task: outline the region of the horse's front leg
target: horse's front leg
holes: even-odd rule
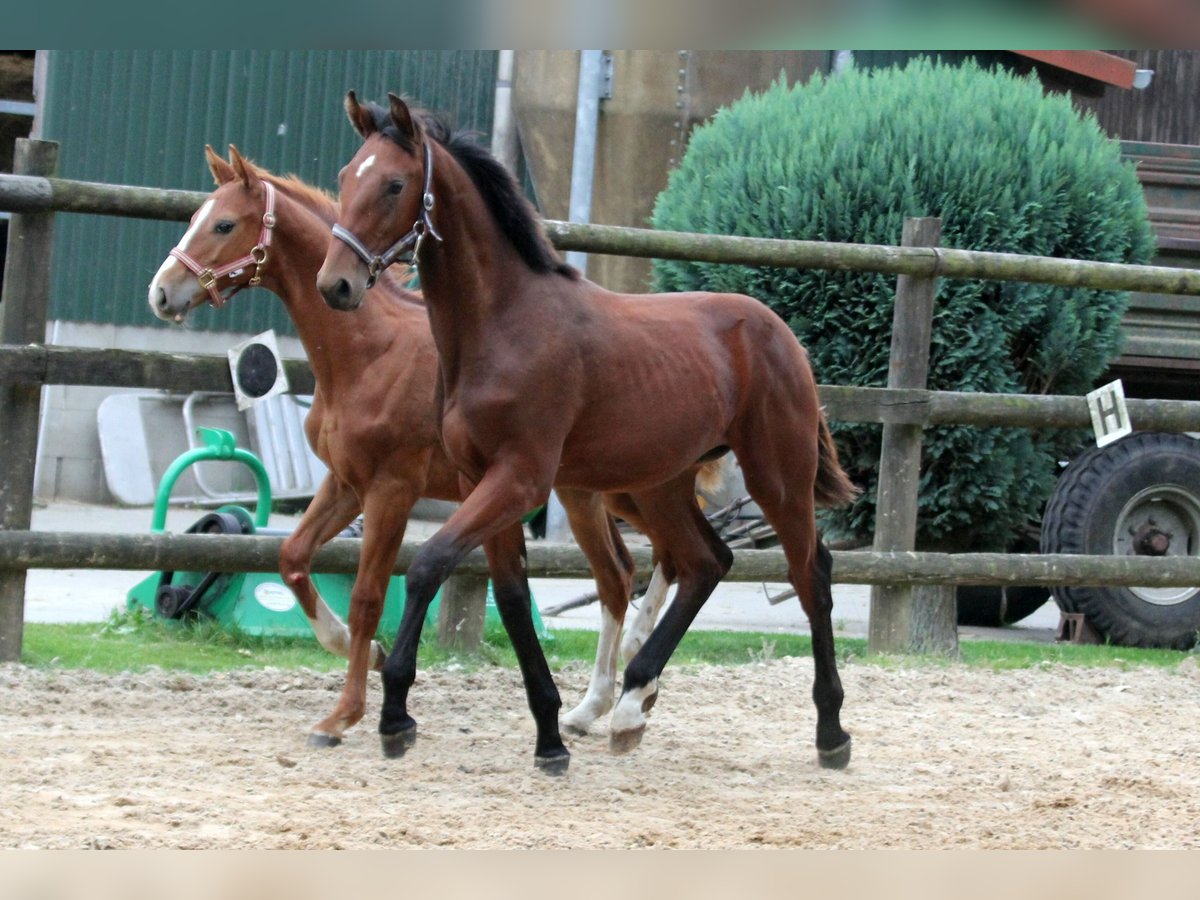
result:
[[[311,561],[316,551],[340,532],[357,516],[361,509],[356,493],[331,473],[322,481],[296,529],[283,540],[279,560],[279,568],[282,580],[294,593],[320,644],[334,655],[348,657],[351,652],[351,631],[320,595],[311,578]],[[336,744],[323,729],[328,720],[314,727],[310,735],[310,743],[330,746]],[[370,648],[376,663],[381,662],[383,654],[377,643]]]
[[[333,712],[314,727],[309,739],[310,746],[335,746],[341,742],[344,732],[361,720],[365,712],[368,671],[382,666],[384,657],[381,646],[374,639],[382,614],[389,581],[404,534],[410,511],[420,492],[418,479],[395,480],[391,472],[368,488],[364,511],[363,541],[358,570],[350,598],[348,664],[346,682]],[[412,467],[425,470],[423,464]]]
[[[415,680],[418,645],[424,618],[435,593],[468,552],[511,529],[516,530],[488,547],[497,603],[518,657],[538,731],[535,762],[551,771],[565,771],[569,755],[559,736],[557,717],[559,698],[533,628],[527,588],[517,589],[515,572],[524,580],[522,516],[545,498],[536,485],[541,483],[520,466],[493,465],[444,526],[422,545],[407,573],[406,605],[396,641],[381,670],[384,695],[380,721],[381,744],[386,757],[400,757],[416,740],[416,721],[408,714],[407,695]]]
[[[532,600],[526,575],[527,561],[523,528],[519,520],[485,542],[496,604],[503,624],[515,650],[525,686],[528,704],[536,724],[535,765],[550,774],[565,774],[569,764],[569,754],[561,739],[558,718],[561,703],[559,694],[534,629],[531,606]]]
[[[279,568],[282,579],[295,595],[321,645],[335,655],[346,657],[349,649],[349,633],[346,626],[321,597],[311,578],[311,561],[317,550],[349,525],[361,510],[358,498],[350,487],[329,473],[322,482],[297,527],[282,543],[279,560]]]

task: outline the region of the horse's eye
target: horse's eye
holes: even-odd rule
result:
[[[235,228],[235,222],[228,220],[222,220],[216,224],[214,230],[220,234],[228,234]]]
[[[406,183],[402,180],[397,179],[390,182],[388,188],[388,193],[393,195],[400,194],[403,190]]]

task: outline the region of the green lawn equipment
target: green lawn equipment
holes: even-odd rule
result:
[[[290,589],[282,583],[279,573],[163,572],[150,576],[132,588],[127,595],[127,608],[144,607],[160,618],[176,620],[194,616],[210,617],[231,630],[258,636],[315,637],[309,623]],[[191,465],[199,461],[226,460],[241,462],[252,470],[259,490],[255,516],[239,505],[225,505],[200,517],[186,532],[203,534],[284,535],[287,531],[266,528],[272,500],[269,479],[263,463],[251,452],[237,447],[233,433],[220,429],[197,428],[204,445],[187,451],[174,460],[162,477],[156,496],[151,532],[164,532],[170,494],[178,477]],[[331,609],[346,620],[354,575],[313,573],[312,580]],[[402,575],[391,577],[377,636],[391,642],[398,629],[405,602],[405,581]],[[500,624],[489,581],[485,616],[488,624]],[[426,618],[426,629],[435,628],[441,592],[435,597]],[[532,613],[538,636],[545,639],[549,636],[534,603]],[[359,533],[353,526],[342,533],[343,537],[359,537]]]

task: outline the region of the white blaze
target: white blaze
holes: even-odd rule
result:
[[[199,231],[202,225],[211,212],[216,200],[210,198],[202,206],[183,237],[177,245],[178,249],[186,252],[189,243]],[[178,261],[174,256],[168,255],[161,265],[150,285],[150,289],[152,298],[160,278]]]

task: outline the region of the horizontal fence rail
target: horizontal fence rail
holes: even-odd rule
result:
[[[1092,289],[1200,295],[1200,270],[1119,264],[923,246],[890,246],[735,237],[550,221],[544,229],[558,250],[748,266],[872,272],[904,276],[899,282],[945,278],[1031,282]],[[834,552],[833,581],[848,584],[944,586],[992,585],[1189,587],[1200,583],[1200,558],[845,551]],[[0,531],[0,579],[38,568],[246,572],[276,572],[283,538],[271,536],[141,535],[30,531],[26,524]],[[1037,428],[1091,428],[1091,415],[1083,397],[925,391],[923,378],[904,390],[821,385],[821,400],[830,419],[916,429],[941,425]],[[21,344],[32,337],[23,332],[0,345],[0,384],[17,391],[48,384],[163,389],[171,392],[232,390],[227,357]],[[0,211],[22,214],[64,212],[186,222],[208,195],[198,192],[104,184],[35,175],[0,175]],[[1200,432],[1200,401],[1127,400],[1130,418],[1135,430]],[[528,574],[537,578],[586,578],[592,576],[583,554],[574,545],[530,544]],[[783,583],[788,567],[781,550],[737,550],[729,581]],[[362,541],[338,538],[321,549],[314,560],[314,571],[355,573]],[[311,393],[316,385],[306,360],[287,360],[285,366],[293,393]],[[466,576],[486,574],[485,556],[476,550],[458,568]],[[404,574],[420,544],[407,542],[402,547],[394,572]],[[647,570],[651,564],[649,548],[629,548],[637,565]],[[13,642],[0,634],[0,650],[11,653]],[[47,291],[39,291],[36,303],[47,306]]]
[[[847,422],[1024,427],[1091,428],[1091,418],[1083,396],[993,394],[820,385],[820,397],[830,419]],[[162,389],[173,391],[230,391],[232,387],[227,356],[70,347],[54,345],[31,344],[22,346],[0,344],[0,384],[11,383]],[[1132,425],[1138,430],[1200,432],[1200,401],[1126,399]],[[291,393],[310,394],[316,388],[311,369],[305,360],[284,360]]]
[[[1172,294],[1200,294],[1200,270],[1111,263],[982,251],[791,240],[700,234],[598,225],[586,225],[550,220],[544,224],[552,241],[559,250],[582,250],[592,253],[764,267],[863,271],[923,277],[1017,281],[1111,290],[1154,292]]]
[[[833,551],[833,580],[845,584],[874,584],[900,581],[932,585],[1091,585],[1099,583],[1142,587],[1189,586],[1200,583],[1200,557],[1137,557],[970,553]],[[282,537],[179,534],[123,535],[68,532],[0,532],[0,569],[122,569],[177,571],[276,572]],[[532,543],[528,547],[528,576],[535,578],[591,578],[591,571],[582,552],[572,545]],[[726,581],[786,583],[787,562],[781,549],[738,549]],[[319,550],[314,560],[314,572],[355,573],[362,544],[361,539],[337,538]],[[455,570],[463,574],[487,574],[485,554],[476,549]],[[403,575],[421,545],[407,540],[402,546],[393,572]],[[629,547],[634,563],[647,572],[652,565],[649,547]]]
[[[1020,281],[1099,289],[1200,295],[1200,270],[1110,263],[993,252],[709,235],[545,220],[545,230],[559,250],[740,265],[861,271],[931,277]],[[0,175],[0,210],[11,212],[60,211],[167,220],[187,220],[208,195],[200,192],[115,185],[39,176]]]
[[[31,344],[23,346],[0,345],[0,384],[13,383],[159,389],[174,391],[199,391],[232,392],[232,381],[228,356]],[[316,389],[314,377],[307,360],[283,360],[291,393],[310,394]]]

